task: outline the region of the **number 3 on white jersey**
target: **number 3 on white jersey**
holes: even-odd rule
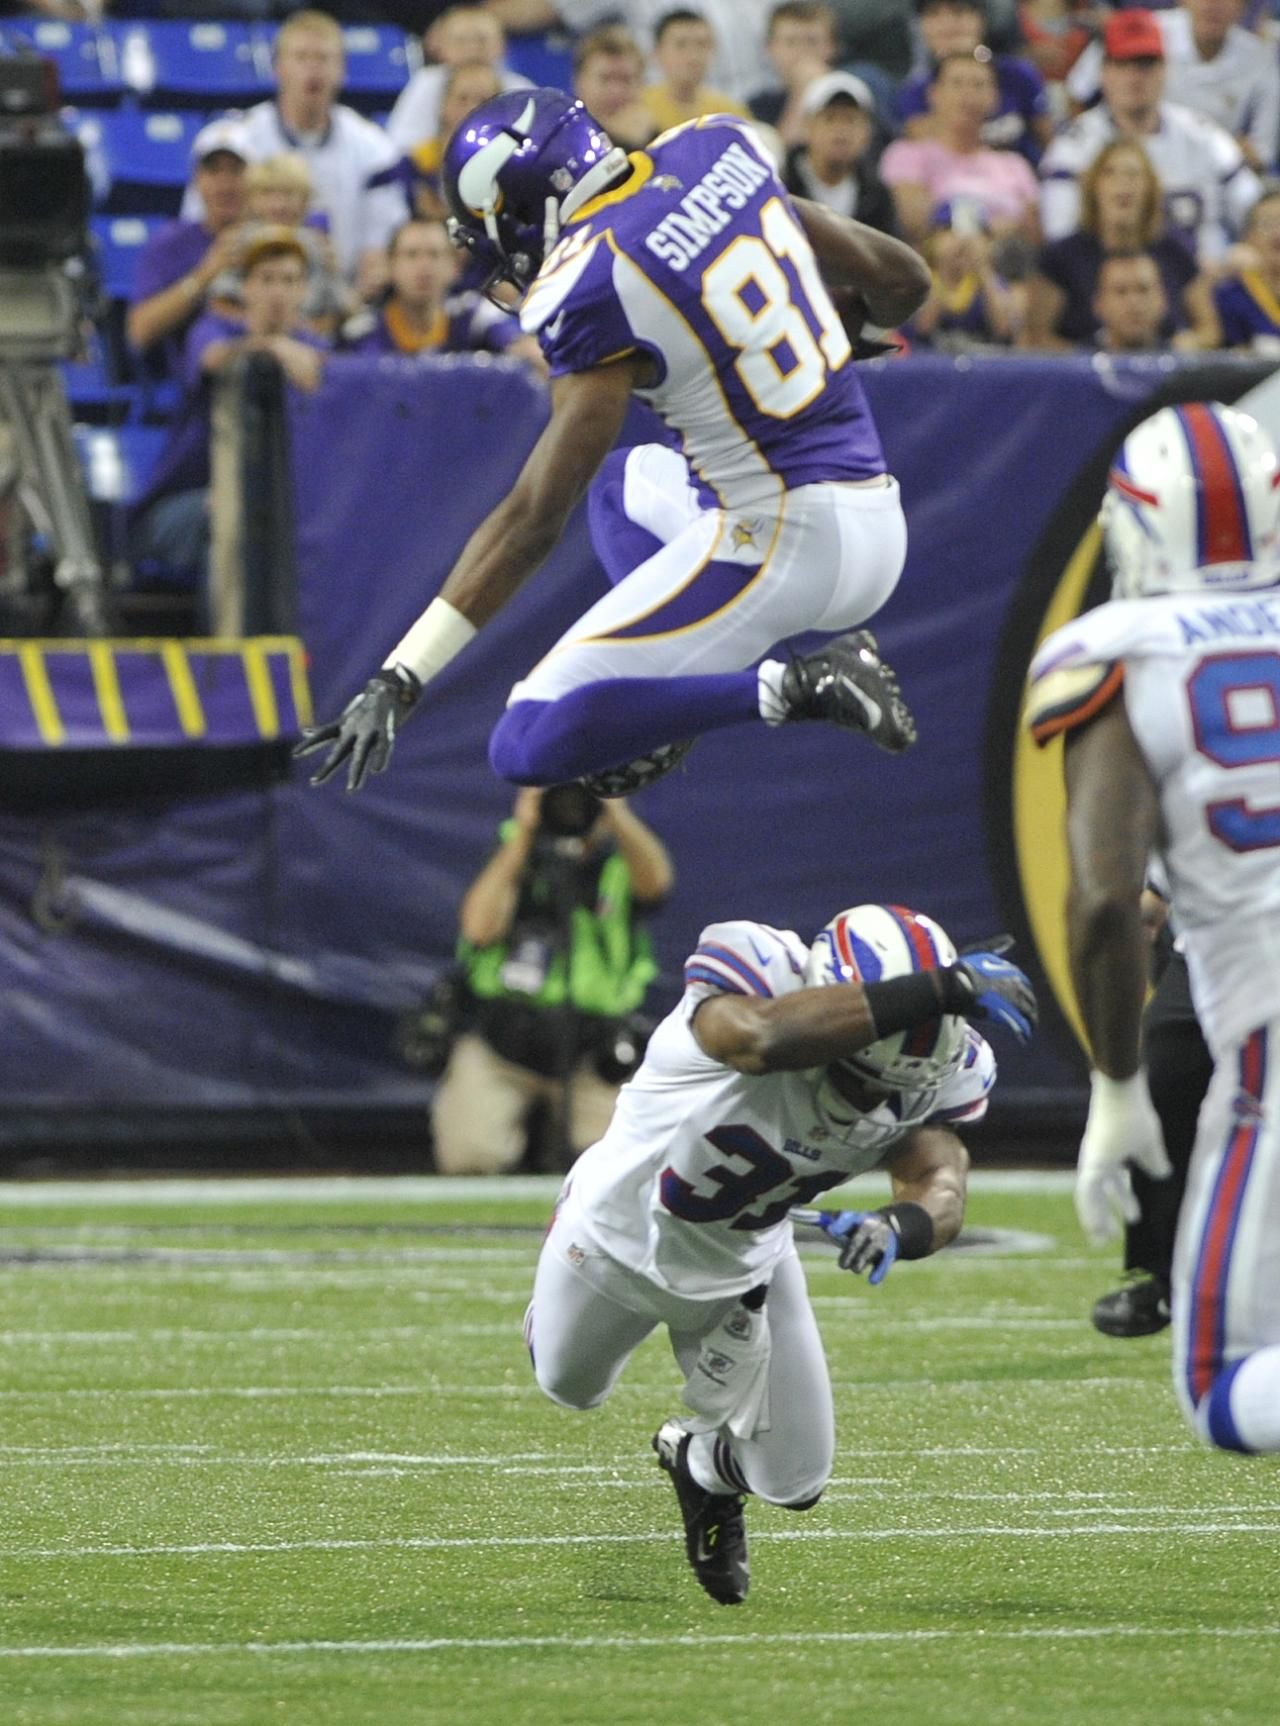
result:
[[[775,196],[760,211],[761,236],[739,235],[703,274],[703,305],[726,343],[741,352],[734,366],[759,412],[786,420],[799,412],[821,392],[829,372],[837,370],[851,357],[851,344],[823,284],[808,240],[781,200]],[[789,280],[777,260],[786,257],[794,266],[810,309],[822,329],[816,341],[801,308],[794,302]]]

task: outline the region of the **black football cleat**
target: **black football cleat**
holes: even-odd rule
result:
[[[890,753],[901,753],[917,740],[914,718],[902,697],[894,670],[880,657],[875,637],[865,629],[841,636],[815,652],[794,660],[784,669],[781,690],[787,720],[820,720],[864,733]]]
[[[605,800],[624,797],[657,781],[681,763],[693,746],[695,738],[661,746],[629,763],[583,776],[580,783],[597,798]]]
[[[684,1523],[687,1558],[701,1587],[719,1604],[730,1605],[744,1602],[749,1588],[749,1564],[742,1495],[714,1495],[698,1485],[688,1469],[687,1454],[691,1435],[675,1420],[668,1420],[651,1440],[661,1468],[671,1477]]]
[[[1171,1322],[1169,1282],[1163,1277],[1147,1276],[1129,1282],[1096,1302],[1092,1311],[1092,1323],[1097,1330],[1108,1336],[1126,1338],[1153,1335],[1165,1329]]]

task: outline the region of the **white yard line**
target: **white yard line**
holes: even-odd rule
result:
[[[0,1184],[0,1206],[47,1208],[74,1206],[94,1208],[127,1206],[200,1207],[264,1204],[281,1205],[382,1203],[389,1200],[418,1205],[445,1205],[462,1201],[501,1205],[513,1200],[554,1200],[562,1181],[559,1176],[473,1177],[406,1176],[400,1177],[302,1177],[180,1179],[20,1182]],[[1075,1179],[1070,1170],[976,1170],[971,1172],[969,1186],[971,1193],[1015,1194],[1070,1193]],[[878,1177],[863,1178],[857,1182],[857,1192],[868,1195],[889,1185]]]
[[[253,1542],[238,1541],[11,1548],[4,1553],[9,1563],[103,1558],[208,1557],[266,1556],[300,1552],[379,1551],[437,1551],[568,1548],[669,1543],[675,1538],[670,1530],[630,1534],[597,1533],[568,1535],[355,1537]],[[1144,1524],[1127,1521],[1100,1521],[1092,1525],[1063,1527],[995,1525],[860,1528],[857,1541],[1032,1540],[1119,1537],[1185,1538],[1248,1534],[1280,1535],[1280,1516],[1269,1520],[1181,1521],[1178,1517],[1202,1514],[1198,1511],[1170,1512],[1168,1521]],[[752,1542],[799,1541],[804,1542],[849,1541],[848,1528],[802,1528],[752,1531]]]
[[[1142,1640],[1268,1641],[1280,1636],[1280,1626],[1210,1626],[1150,1627],[1135,1625],[1056,1626],[995,1629],[974,1628],[746,1633],[673,1633],[668,1636],[554,1636],[221,1642],[0,1646],[0,1659],[107,1659],[249,1655],[256,1657],[320,1654],[417,1654],[458,1650],[516,1651],[533,1650],[615,1650],[680,1648],[900,1644],[980,1640],[985,1644],[1008,1642]]]
[[[245,1343],[318,1342],[348,1350],[353,1336],[364,1342],[438,1339],[438,1330],[426,1322],[417,1325],[361,1327],[344,1320],[342,1328],[320,1326],[287,1328],[255,1327],[218,1329],[173,1327],[89,1330],[44,1329],[0,1331],[0,1346],[18,1347],[109,1346],[132,1347],[146,1342],[208,1343],[239,1346]],[[897,1313],[873,1314],[860,1311],[855,1318],[860,1330],[881,1325],[895,1330],[1005,1332],[1075,1331],[1088,1334],[1087,1319],[1060,1318],[907,1317]],[[513,1337],[519,1342],[521,1329],[516,1323],[449,1323],[447,1338]]]
[[[543,1396],[536,1383],[510,1384],[443,1383],[428,1377],[422,1383],[378,1386],[324,1385],[184,1386],[166,1387],[108,1386],[36,1389],[0,1389],[0,1402],[28,1403],[64,1399],[103,1401],[186,1399],[281,1400],[315,1398],[375,1399],[419,1396],[509,1400]],[[867,1377],[855,1380],[832,1379],[832,1390],[864,1393],[870,1389],[903,1393],[991,1395],[990,1379],[941,1379],[924,1375],[912,1378]],[[1117,1374],[1086,1378],[1028,1377],[1017,1380],[1020,1391],[1034,1387],[1070,1392],[1099,1391],[1160,1382],[1164,1372],[1154,1378],[1152,1374]],[[610,1393],[614,1399],[631,1395],[652,1398],[657,1387],[651,1382],[621,1383]]]
[[[441,1469],[468,1468],[563,1475],[620,1476],[634,1469],[634,1479],[652,1480],[653,1463],[628,1456],[607,1463],[571,1464],[558,1461],[555,1453],[541,1451],[492,1454],[407,1453],[370,1451],[341,1451],[292,1455],[220,1452],[211,1445],[195,1443],[141,1443],[106,1441],[99,1443],[60,1446],[0,1445],[0,1467],[131,1465],[148,1467],[171,1466],[319,1467],[392,1464],[406,1468]],[[910,1459],[1061,1458],[1061,1452],[1052,1446],[913,1447]],[[1179,1443],[1090,1447],[1092,1456],[1176,1456],[1209,1460],[1212,1454],[1189,1439]],[[1112,1498],[1115,1489],[1086,1492],[1054,1488],[1050,1491],[1007,1495],[1027,1499]],[[902,1459],[900,1446],[844,1451],[843,1460],[849,1464],[881,1458]],[[829,1482],[830,1489],[888,1480],[892,1477],[836,1475]],[[1239,1509],[1272,1510],[1273,1500],[1258,1506],[1234,1506]],[[917,1497],[922,1489],[905,1485],[903,1490]],[[969,1496],[958,1490],[953,1496]]]

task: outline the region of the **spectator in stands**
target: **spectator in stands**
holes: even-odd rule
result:
[[[904,136],[911,138],[937,136],[937,121],[928,104],[931,70],[943,58],[952,54],[970,54],[985,42],[987,17],[984,0],[916,0],[921,35],[928,55],[927,67],[907,80],[897,94],[896,115]],[[992,57],[998,92],[996,111],[982,124],[982,142],[990,147],[1019,150],[1034,167],[1051,135],[1052,125],[1044,79],[1028,60],[997,53]]]
[[[138,257],[133,293],[126,318],[126,335],[133,349],[144,356],[153,375],[177,376],[185,336],[204,306],[211,283],[236,260],[245,208],[245,175],[250,152],[244,129],[231,119],[221,119],[202,127],[192,144],[192,185],[204,214],[199,220],[178,219],[156,230]]]
[[[270,354],[279,364],[289,382],[307,391],[319,387],[324,342],[302,323],[301,312],[307,289],[307,253],[293,229],[279,229],[262,232],[243,255],[242,309],[238,313],[206,312],[188,333],[183,356],[184,398],[153,476],[136,509],[130,537],[130,557],[135,567],[159,564],[167,579],[195,588],[202,622],[206,617],[209,543],[210,415],[212,382],[240,356],[250,353]]]
[[[575,1156],[603,1135],[623,1073],[610,1069],[621,1024],[640,1007],[656,969],[638,914],[664,901],[674,881],[671,861],[660,839],[619,799],[600,804],[581,784],[520,791],[497,850],[463,897],[460,915],[460,956],[465,969],[469,1010],[433,1103],[436,1166],[441,1173],[496,1174],[513,1170],[523,1154],[528,1116],[540,1100],[561,1114],[562,1160]]]
[[[897,232],[893,199],[871,161],[875,110],[874,98],[864,82],[849,72],[827,72],[810,85],[803,102],[806,129],[805,142],[789,153],[782,176],[788,190],[887,233]]]
[[[1154,14],[1136,7],[1111,14],[1103,30],[1102,101],[1055,135],[1042,160],[1041,220],[1046,240],[1059,239],[1078,227],[1081,177],[1106,143],[1123,136],[1141,141],[1160,180],[1168,227],[1185,235],[1202,264],[1217,259],[1240,229],[1262,188],[1232,137],[1213,122],[1165,99],[1164,41]]]
[[[1024,347],[1041,350],[1093,344],[1096,336],[1095,295],[1101,262],[1108,254],[1142,252],[1154,258],[1163,283],[1167,312],[1163,335],[1175,346],[1214,347],[1215,333],[1209,289],[1184,238],[1164,231],[1160,185],[1145,149],[1136,139],[1119,138],[1104,147],[1081,178],[1080,229],[1043,247],[1030,283]]]
[[[777,82],[754,92],[747,103],[754,118],[774,127],[788,149],[804,143],[808,123],[801,104],[806,88],[833,67],[836,50],[835,12],[824,0],[784,0],[771,11],[766,46]]]
[[[497,17],[477,4],[451,6],[424,35],[424,51],[438,63],[426,65],[414,73],[400,94],[387,121],[387,131],[393,143],[405,156],[442,131],[442,108],[450,72],[459,67],[483,63],[495,73],[500,90],[525,86],[530,81],[504,67],[505,33]]]
[[[1112,354],[1137,354],[1163,350],[1166,345],[1162,330],[1169,309],[1157,264],[1148,252],[1111,253],[1102,260],[1094,297],[1096,326],[1095,345],[1099,351]]]
[[[837,61],[847,69],[856,70],[876,92],[883,112],[892,115],[892,98],[898,84],[911,70],[915,54],[910,0],[830,0],[837,22]]]
[[[1253,264],[1220,281],[1213,290],[1214,307],[1219,326],[1217,345],[1229,348],[1247,348],[1274,356],[1280,353],[1280,188],[1266,191],[1252,210],[1244,237]]]
[[[377,312],[363,312],[343,329],[344,347],[353,352],[410,356],[438,353],[487,351],[524,359],[543,377],[547,370],[536,340],[522,333],[518,318],[502,311],[476,291],[455,292],[461,259],[448,237],[444,221],[437,217],[411,217],[394,233],[388,249],[388,290]]]
[[[709,81],[742,104],[769,79],[769,67],[765,46],[768,18],[775,0],[692,0],[690,7],[708,20],[718,45]],[[662,16],[673,9],[674,0],[486,0],[487,8],[514,34],[563,26],[582,33],[612,22],[622,23],[638,40],[643,53],[652,48],[656,27]]]
[[[934,214],[934,226],[922,249],[933,274],[930,296],[903,331],[911,347],[930,347],[950,352],[962,352],[984,347],[1010,345],[1017,335],[1022,315],[1023,292],[1020,284],[1006,283],[995,268],[989,231],[980,208],[962,201],[941,206]]]
[[[982,128],[997,106],[998,88],[991,52],[982,46],[973,52],[945,56],[932,71],[929,92],[930,109],[936,126],[933,137],[896,140],[881,157],[880,174],[892,190],[901,232],[916,245],[921,245],[931,228],[933,212],[939,205],[963,199],[980,207],[993,236],[1017,234],[1032,242],[1036,237],[1037,178],[1024,157],[1013,151],[991,149],[982,142]]]
[[[248,145],[255,158],[271,157],[289,149],[302,152],[312,173],[317,208],[327,217],[339,268],[366,296],[381,285],[387,239],[407,212],[398,152],[382,129],[335,99],[346,75],[342,31],[334,19],[321,12],[304,9],[291,15],[281,27],[273,47],[277,96],[250,109],[244,117]]]
[[[1274,48],[1242,25],[1246,0],[1183,0],[1183,4],[1152,14],[1160,34],[1166,68],[1165,94],[1168,100],[1192,110],[1220,126],[1235,138],[1247,161],[1257,172],[1268,173],[1275,169],[1280,141],[1280,72]],[[1082,108],[1098,98],[1104,50],[1096,43],[1080,57],[1067,86],[1071,99]]]
[[[312,182],[305,158],[296,152],[287,152],[250,165],[245,175],[246,219],[240,231],[241,247],[247,249],[264,229],[285,227],[294,230],[308,255],[308,286],[303,308],[303,319],[320,334],[332,338],[341,319],[357,311],[357,296],[337,268],[329,235],[309,213],[312,197]],[[242,278],[238,259],[214,279],[209,294],[211,304],[240,302]]]
[[[449,214],[441,180],[444,151],[457,125],[474,107],[500,93],[502,85],[500,74],[486,61],[462,62],[449,69],[439,112],[439,130],[418,144],[408,156],[410,204],[416,215],[445,216]]]
[[[1019,32],[1026,54],[1049,86],[1060,87],[1092,39],[1091,25],[1094,9],[1089,0],[1019,0],[1017,11]]]
[[[634,37],[623,27],[606,27],[583,38],[575,48],[573,90],[614,141],[627,150],[641,148],[657,134],[657,126],[644,100],[645,57]]]
[[[709,87],[705,80],[715,52],[715,39],[711,25],[695,11],[682,6],[665,13],[656,26],[654,58],[662,79],[644,88],[642,99],[659,133],[707,114],[726,112],[749,118],[749,109],[724,92]]]

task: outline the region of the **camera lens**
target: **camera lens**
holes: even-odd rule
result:
[[[581,838],[590,832],[598,817],[602,806],[600,800],[578,782],[573,782],[549,787],[543,794],[540,815],[540,825],[547,834],[555,838]]]

